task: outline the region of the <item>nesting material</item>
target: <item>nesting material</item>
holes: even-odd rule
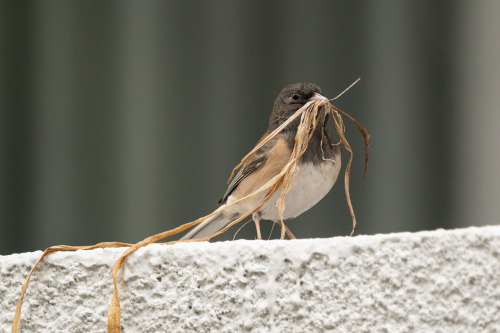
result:
[[[72,246],[60,245],[47,248],[28,274],[21,288],[21,295],[17,305],[12,327],[12,332],[17,333],[19,329],[22,302],[32,273],[43,258],[51,252],[114,247],[129,247],[113,265],[112,274],[114,286],[114,291],[108,313],[108,332],[115,333],[121,332],[120,323],[120,307],[117,283],[117,274],[126,257],[138,249],[158,241],[169,236],[175,235],[202,222],[235,204],[266,191],[266,194],[263,200],[252,210],[231,222],[225,227],[212,235],[202,238],[182,241],[183,242],[193,242],[206,241],[222,233],[260,209],[271,197],[276,191],[280,190],[280,194],[276,204],[281,221],[281,240],[285,235],[285,225],[283,221],[283,214],[285,207],[285,198],[287,193],[292,187],[297,163],[306,150],[313,134],[317,127],[321,126],[323,133],[323,139],[328,120],[332,119],[337,133],[340,139],[340,143],[329,143],[338,144],[342,143],[350,155],[345,171],[345,191],[347,203],[352,219],[352,229],[350,236],[355,232],[356,219],[349,192],[349,182],[350,170],[353,158],[353,152],[344,134],[345,130],[342,114],[354,122],[357,128],[363,136],[365,144],[365,175],[367,168],[370,136],[365,127],[358,123],[354,118],[330,103],[323,106],[325,102],[321,100],[315,100],[307,103],[279,127],[262,140],[251,152],[247,154],[234,169],[229,180],[231,179],[235,171],[245,163],[255,152],[276,135],[292,121],[300,116],[300,122],[295,139],[294,148],[288,162],[278,175],[256,191],[228,205],[221,207],[210,214],[175,228],[149,237],[135,244],[115,242],[108,242],[87,246]],[[171,241],[161,244],[173,244],[181,241]],[[325,112],[324,117],[321,112]]]

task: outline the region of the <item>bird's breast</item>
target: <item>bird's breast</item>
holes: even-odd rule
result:
[[[341,165],[340,154],[336,154],[332,160],[327,160],[317,163],[307,162],[297,165],[297,169],[294,177],[293,184],[291,188],[285,197],[285,202],[284,219],[296,217],[309,209],[319,202],[332,188],[338,177]],[[281,191],[281,187],[270,199],[261,210],[262,218],[269,220],[278,220],[279,218],[276,203]]]

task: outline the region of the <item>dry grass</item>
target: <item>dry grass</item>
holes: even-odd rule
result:
[[[28,274],[21,288],[21,295],[17,305],[12,327],[12,332],[17,333],[19,329],[22,302],[32,273],[43,258],[51,252],[114,247],[129,247],[113,265],[112,274],[114,286],[114,291],[108,313],[108,332],[115,333],[121,332],[120,323],[120,316],[121,312],[117,284],[117,273],[127,256],[140,248],[156,242],[162,239],[179,233],[200,223],[224,210],[249,198],[264,192],[266,193],[263,200],[252,210],[231,222],[225,227],[212,235],[202,238],[182,241],[183,242],[194,242],[205,241],[225,232],[230,228],[260,209],[276,191],[280,190],[280,194],[276,205],[282,222],[286,195],[293,185],[297,163],[306,150],[314,132],[323,118],[322,129],[323,133],[326,128],[328,120],[332,119],[340,141],[351,155],[345,170],[345,192],[347,202],[352,219],[352,229],[350,236],[355,232],[356,219],[349,192],[349,180],[351,164],[353,159],[352,150],[344,134],[345,128],[341,114],[353,121],[365,139],[365,175],[367,168],[370,136],[365,128],[352,117],[330,103],[326,104],[325,107],[321,107],[324,101],[317,100],[306,104],[284,123],[264,139],[249,153],[243,159],[234,169],[231,175],[230,180],[236,170],[240,167],[260,148],[277,134],[291,122],[299,116],[301,120],[295,139],[295,145],[289,160],[280,173],[263,186],[254,192],[228,205],[221,207],[210,214],[175,228],[149,237],[135,244],[115,242],[107,242],[89,246],[71,246],[61,245],[47,248]],[[280,239],[284,239],[286,226],[282,223]],[[161,244],[173,244],[181,241],[171,241]],[[324,111],[324,118],[320,115]]]

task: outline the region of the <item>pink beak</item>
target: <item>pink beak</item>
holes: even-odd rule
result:
[[[325,105],[329,103],[329,100],[325,97],[322,95],[318,93],[314,93],[314,94],[310,99],[309,97],[309,101],[319,100],[323,101],[319,104],[320,106]]]

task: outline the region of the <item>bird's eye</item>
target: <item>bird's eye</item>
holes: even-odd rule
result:
[[[296,101],[300,99],[300,95],[296,93],[295,93],[293,94],[292,95],[292,99]]]

